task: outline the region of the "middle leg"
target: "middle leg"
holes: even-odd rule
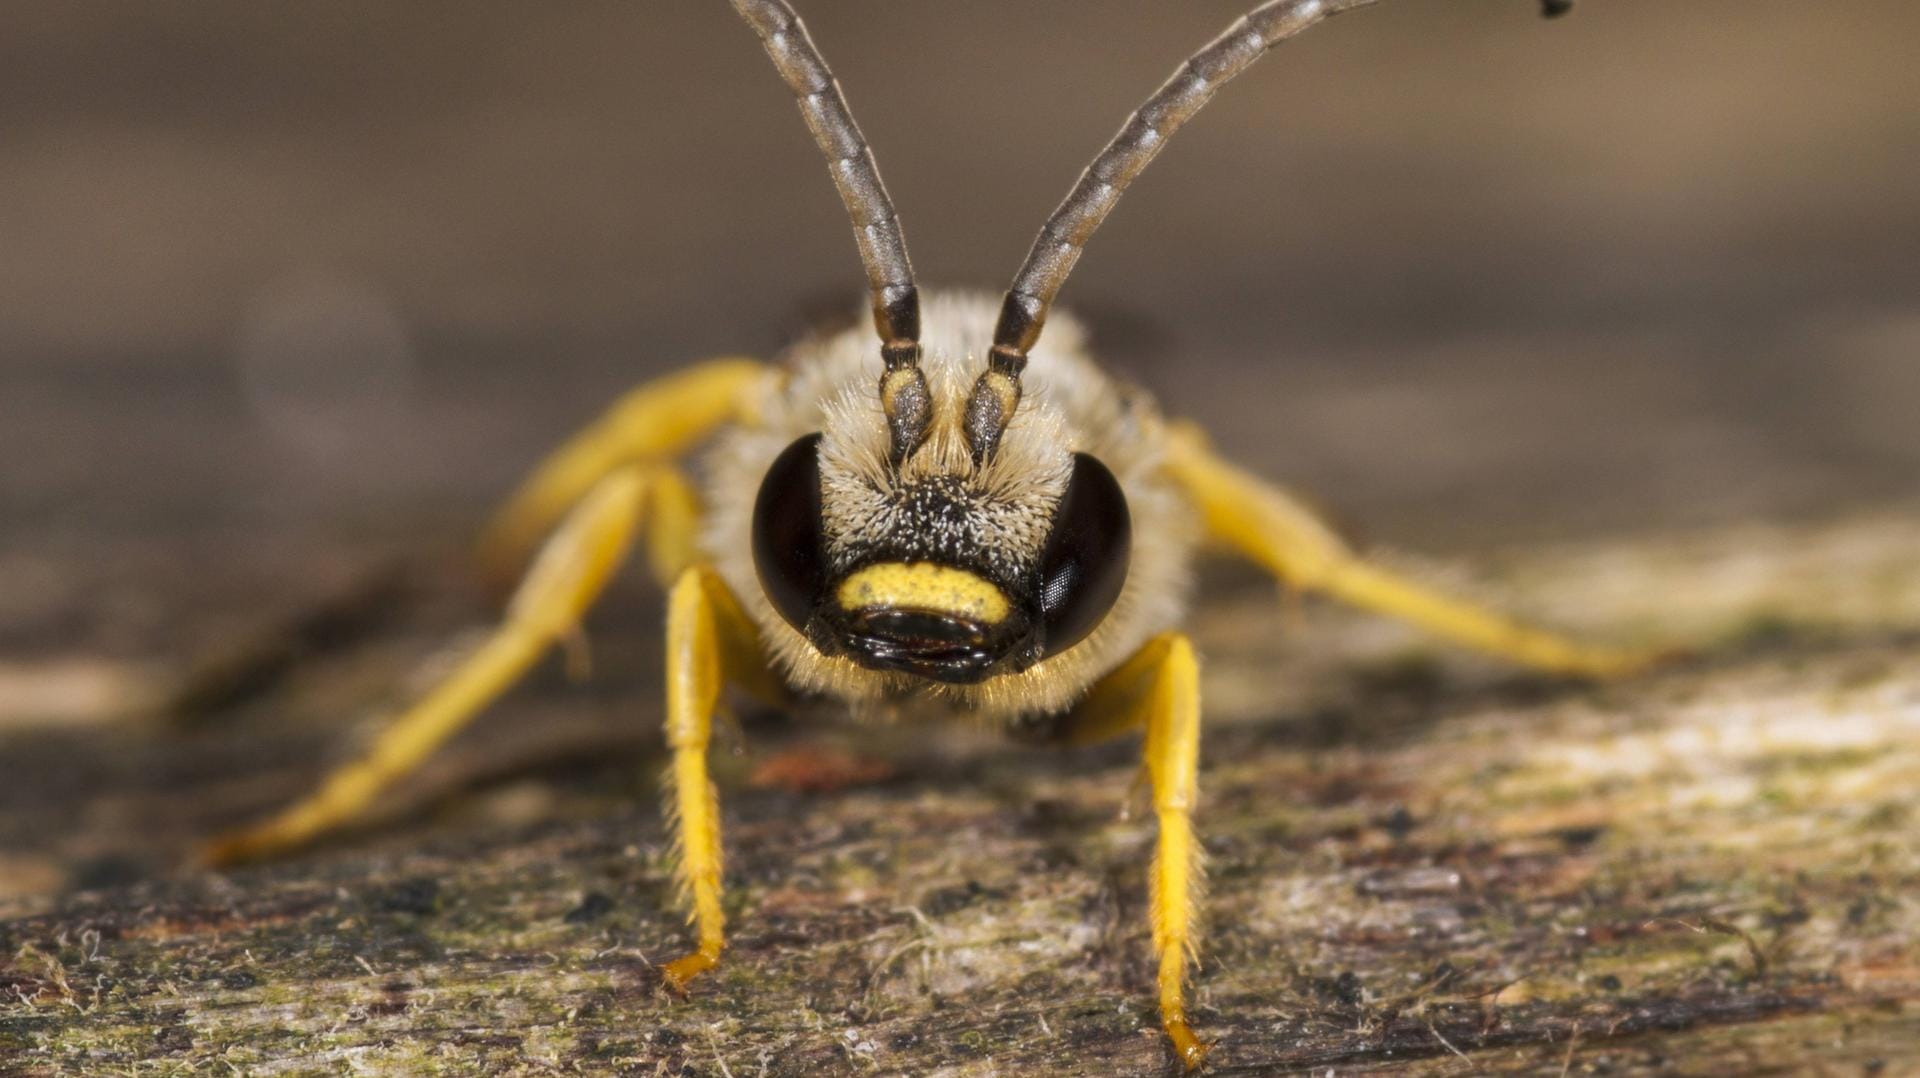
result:
[[[383,729],[365,756],[329,774],[317,790],[263,822],[216,838],[200,855],[204,864],[225,865],[286,852],[345,825],[364,812],[384,789],[417,769],[427,757],[524,676],[550,647],[577,631],[580,620],[626,556],[637,528],[645,522],[651,537],[667,552],[655,551],[655,560],[685,556],[686,543],[674,534],[683,524],[685,482],[667,466],[634,467],[608,475],[573,509],[545,545],[513,597],[502,623],[480,648],[422,698]]]

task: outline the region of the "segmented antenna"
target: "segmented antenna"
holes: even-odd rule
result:
[[[918,363],[921,354],[919,298],[901,227],[866,140],[853,118],[840,87],[796,13],[784,0],[731,0],[734,8],[759,36],[770,59],[795,96],[805,122],[828,163],[836,188],[853,224],[859,252],[868,277],[875,328],[880,336],[885,367],[879,388],[891,430],[896,465],[925,438],[931,413],[930,399]]]
[[[1276,46],[1330,16],[1369,5],[1377,0],[1270,0],[1242,16],[1222,34],[1190,57],[1127,121],[1078,179],[1071,191],[1045,223],[1007,293],[996,326],[989,368],[976,385],[968,405],[966,431],[976,459],[990,455],[1020,399],[1020,376],[1056,296],[1090,238],[1112,210],[1124,190],[1164,147],[1168,139],[1210,100],[1221,87]],[[1541,0],[1547,16],[1562,14],[1573,0]]]

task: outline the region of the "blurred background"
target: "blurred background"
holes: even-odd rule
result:
[[[841,209],[784,88],[726,4],[341,4],[269,9],[236,0],[183,5],[9,3],[0,15],[0,539],[15,553],[120,535],[138,539],[276,530],[454,542],[537,456],[627,386],[709,353],[773,350],[818,312],[857,302],[862,279]],[[1089,315],[1112,362],[1212,428],[1227,449],[1398,544],[1442,545],[1806,513],[1916,493],[1920,401],[1920,8],[1903,0],[1590,0],[1550,23],[1531,0],[1402,0],[1338,19],[1284,48],[1222,95],[1148,172],[1094,243],[1062,302]],[[1102,0],[1101,4],[817,0],[801,6],[876,150],[924,282],[1001,290],[1044,216],[1128,111],[1245,0]]]

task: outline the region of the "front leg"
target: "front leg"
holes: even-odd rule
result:
[[[1197,766],[1201,718],[1197,659],[1186,635],[1171,631],[1149,641],[1136,654],[1096,684],[1086,699],[1068,716],[1062,734],[1069,743],[1086,744],[1145,726],[1144,765],[1150,782],[1158,830],[1157,848],[1149,879],[1153,946],[1157,957],[1157,989],[1163,1027],[1183,1065],[1190,1070],[1200,1066],[1208,1050],[1188,1024],[1184,995],[1185,972],[1195,950],[1193,936],[1201,877],[1200,854],[1191,819],[1197,796]]]
[[[667,688],[666,739],[673,755],[668,777],[671,793],[667,808],[677,830],[678,876],[697,931],[697,950],[664,966],[664,978],[677,989],[716,963],[724,947],[725,917],[721,902],[722,850],[718,797],[708,771],[707,754],[714,716],[725,683],[732,681],[767,699],[778,699],[782,691],[761,653],[757,630],[722,579],[710,569],[698,565],[682,572],[670,592],[667,631]]]

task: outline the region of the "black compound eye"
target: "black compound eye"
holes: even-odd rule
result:
[[[818,448],[822,435],[815,433],[800,438],[783,450],[766,472],[755,501],[752,524],[752,550],[756,572],[766,594],[782,618],[804,633],[824,590],[827,564],[822,532],[822,498]]]
[[[1112,608],[1125,583],[1130,562],[1131,521],[1124,494],[1114,474],[1096,458],[1080,452],[1074,455],[1074,471],[1055,516],[1049,538],[1041,556],[1038,594],[1044,635],[1044,655],[1050,657],[1073,646],[1090,634]]]

